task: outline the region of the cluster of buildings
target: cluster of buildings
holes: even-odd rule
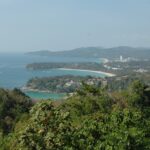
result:
[[[119,59],[120,60],[115,60],[118,62],[127,62],[134,61],[138,61],[138,59],[130,57],[124,58],[123,58],[122,54]]]

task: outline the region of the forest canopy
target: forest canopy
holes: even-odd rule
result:
[[[60,103],[49,100],[39,101],[33,106],[29,105],[29,103],[25,103],[24,107],[27,113],[27,116],[18,120],[13,129],[10,133],[2,136],[3,142],[1,145],[1,149],[6,150],[12,149],[15,150],[53,150],[57,149],[68,150],[81,150],[85,149],[92,150],[107,149],[122,150],[131,149],[133,150],[150,149],[150,119],[149,115],[150,111],[150,87],[139,81],[134,81],[127,89],[120,91],[109,93],[106,88],[99,87],[92,85],[83,84],[83,85],[75,94],[64,101]],[[3,93],[4,96],[6,93]]]

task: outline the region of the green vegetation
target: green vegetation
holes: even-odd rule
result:
[[[65,68],[78,69],[97,70],[97,71],[101,69],[105,69],[102,64],[93,62],[85,62],[87,63],[82,62],[66,63],[61,63],[63,62],[59,63],[54,63],[51,62],[47,63],[35,63],[29,64],[27,65],[27,69],[36,70],[45,70],[50,69]]]
[[[99,77],[85,76],[87,77],[79,76],[71,76],[73,75],[59,76],[53,77],[33,78],[28,81],[26,85],[23,89],[25,91],[42,91],[54,93],[70,93],[74,92],[79,88],[82,86],[81,81],[90,85],[94,85],[98,86],[101,85],[104,87],[106,87],[107,85],[108,91],[118,91],[126,89],[130,84],[132,82],[135,80],[139,80],[144,83],[150,86],[150,74],[148,73],[131,73],[128,75],[122,75],[124,76],[118,75],[119,76],[101,78]]]
[[[70,97],[66,100],[58,105],[53,102],[49,100],[37,102],[31,109],[24,121],[21,119],[16,123],[13,132],[3,139],[3,146],[2,150],[59,150],[85,150],[83,149],[92,150],[142,150],[140,149],[149,150],[150,148],[150,87],[141,82],[136,80],[125,90],[118,92],[107,92],[107,89],[100,87],[96,87],[92,85],[83,84],[82,88],[78,89],[77,93]]]
[[[0,89],[0,130],[1,134],[7,134],[12,131],[16,122],[18,121],[22,114],[27,113],[32,105],[32,103],[29,97],[26,97],[20,90],[16,89],[12,90],[14,91],[3,90],[5,89]]]
[[[139,80],[144,83],[150,86],[150,74],[148,73],[130,73],[132,74],[122,76],[110,77],[105,79],[107,82],[107,84],[109,91],[117,91],[125,89],[130,85],[130,83],[134,81],[135,80]]]
[[[48,91],[54,93],[70,93],[74,92],[79,88],[81,87],[82,83],[82,82],[91,83],[89,84],[99,85],[102,80],[103,79],[89,76],[84,77],[82,76],[78,76],[67,75],[63,76],[49,77],[37,78],[33,78],[29,80],[24,88],[24,90],[29,91],[37,90],[40,91]]]
[[[33,104],[32,103],[31,99],[25,95],[20,90],[16,89],[12,90],[12,91],[1,89],[0,90],[0,150],[5,148],[2,147],[6,147],[7,142],[10,133],[11,134],[13,132],[16,125],[18,121],[20,121],[27,116],[29,111]]]
[[[77,69],[90,70],[97,71],[101,71],[116,74],[114,75],[121,76],[130,75],[134,73],[144,73],[149,74],[150,72],[150,60],[136,60],[132,61],[130,60],[123,62],[116,60],[115,61],[103,62],[105,63],[88,62],[84,63],[86,62],[62,63],[63,62],[58,63],[54,63],[50,62],[46,63],[35,63],[29,64],[27,65],[27,69],[32,70],[40,70],[55,69],[62,68]]]
[[[128,61],[126,62],[114,61],[106,63],[105,66],[107,68],[111,68],[108,70],[110,70],[114,73],[118,75],[127,75],[135,73],[142,73],[149,74],[150,72],[150,60],[140,60],[136,61]]]

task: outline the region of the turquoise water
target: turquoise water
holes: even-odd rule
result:
[[[43,99],[49,99],[58,100],[66,96],[66,94],[52,93],[38,92],[26,92],[26,96],[27,94],[30,98],[31,97],[36,100]]]
[[[63,70],[55,69],[43,71],[30,71],[26,69],[26,65],[30,63],[37,62],[100,62],[100,59],[90,58],[87,59],[74,57],[53,57],[47,56],[49,57],[39,56],[35,56],[22,54],[16,53],[8,54],[0,53],[0,87],[5,88],[11,89],[14,88],[19,88],[23,87],[30,78],[36,77],[40,77],[57,76],[66,75],[70,74],[71,75],[79,75],[84,76],[88,75],[95,76],[99,76],[103,77],[106,75],[95,73],[89,72],[85,72],[70,70]],[[48,93],[42,93],[36,92],[34,93],[26,93],[33,98],[48,98],[52,97],[54,98],[58,96]]]

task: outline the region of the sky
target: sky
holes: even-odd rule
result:
[[[79,47],[96,46],[109,47],[122,46],[145,47],[150,47],[150,0],[0,0],[0,52],[16,52],[14,51],[22,52],[42,50],[51,50],[55,51],[62,50],[67,50]]]

